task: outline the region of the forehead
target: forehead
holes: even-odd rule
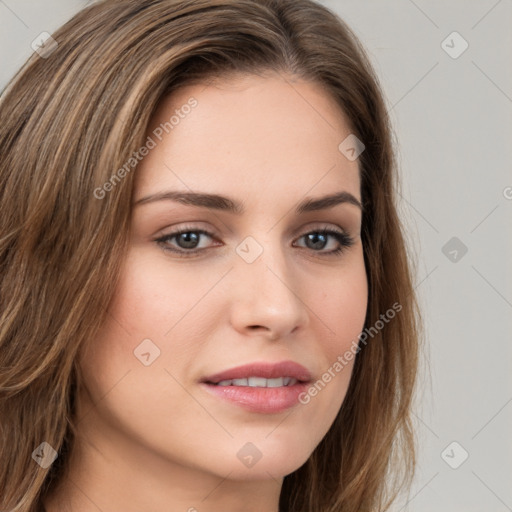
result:
[[[252,191],[267,192],[266,197],[273,200],[278,192],[300,197],[309,192],[328,193],[342,188],[360,199],[358,162],[348,160],[338,149],[339,145],[352,131],[341,108],[329,94],[318,84],[283,75],[272,74],[267,76],[245,75],[217,80],[212,83],[183,87],[161,101],[149,125],[147,134],[156,145],[138,166],[136,173],[136,197],[157,192],[163,188],[185,190],[203,190],[241,197],[249,203]]]

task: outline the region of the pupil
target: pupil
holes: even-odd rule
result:
[[[181,240],[185,242],[184,248],[194,248],[197,243],[198,239],[198,235],[194,233],[190,232],[186,233],[182,233],[180,236],[180,240]]]
[[[308,235],[308,240],[314,241],[313,242],[313,248],[316,249],[321,249],[324,247],[325,243],[325,235],[318,233],[313,233]],[[324,239],[318,243],[317,239],[320,239]]]

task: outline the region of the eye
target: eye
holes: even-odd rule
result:
[[[354,239],[344,232],[332,229],[323,228],[325,229],[314,230],[304,235],[299,239],[305,238],[307,247],[313,249],[314,252],[319,252],[319,250],[324,249],[328,242],[329,238],[334,239],[338,245],[335,249],[328,251],[322,251],[321,254],[330,255],[339,255],[354,244]]]
[[[172,232],[161,237],[155,240],[164,250],[176,253],[181,257],[186,257],[201,252],[204,248],[198,248],[200,240],[205,237],[213,238],[213,234],[205,230],[191,227],[184,227],[178,231]],[[177,249],[170,246],[170,242],[176,238]]]
[[[185,227],[177,231],[165,235],[155,240],[164,250],[177,254],[180,257],[191,257],[205,250],[205,247],[199,247],[202,239],[207,238],[214,239],[214,235],[206,230],[189,227]],[[310,249],[314,252],[328,256],[334,256],[339,255],[354,244],[354,239],[344,232],[332,229],[323,228],[311,231],[299,237],[299,240],[305,239],[306,247]],[[328,251],[324,251],[325,247],[329,245],[329,241],[334,242],[335,248]]]

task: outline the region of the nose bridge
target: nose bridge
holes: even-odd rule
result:
[[[235,266],[236,277],[238,286],[235,301],[233,322],[240,329],[263,327],[273,331],[273,336],[280,337],[293,330],[298,326],[305,323],[307,318],[304,304],[299,298],[297,288],[299,283],[293,274],[293,270],[282,242],[276,238],[275,233],[267,232],[263,234],[255,234],[248,236],[237,246],[236,251],[238,256]]]
[[[273,284],[281,284],[277,288],[285,287],[288,293],[292,293],[284,284],[291,285],[287,282],[291,279],[291,275],[290,263],[287,259],[287,254],[280,240],[277,240],[275,235],[267,233],[263,234],[259,233],[254,235],[249,235],[237,246],[236,251],[241,261],[236,262],[239,270],[252,285],[258,288],[266,288],[267,285]]]

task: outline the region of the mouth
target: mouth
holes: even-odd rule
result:
[[[297,404],[299,395],[306,389],[311,380],[311,373],[303,366],[291,361],[286,361],[279,363],[254,363],[230,369],[201,379],[200,384],[208,393],[227,401],[236,406],[252,412],[263,413],[279,413]]]
[[[270,388],[274,388],[286,386],[292,386],[299,382],[303,382],[295,378],[287,376],[285,377],[272,378],[268,379],[263,377],[252,376],[247,378],[230,379],[222,380],[218,382],[210,382],[206,381],[207,384],[218,386],[242,386],[249,387]]]
[[[305,367],[293,361],[283,361],[278,363],[258,362],[251,363],[226,370],[203,378],[201,382],[217,385],[221,383],[224,385],[232,385],[256,387],[273,387],[288,386],[292,381],[305,382],[311,381],[311,374]]]

